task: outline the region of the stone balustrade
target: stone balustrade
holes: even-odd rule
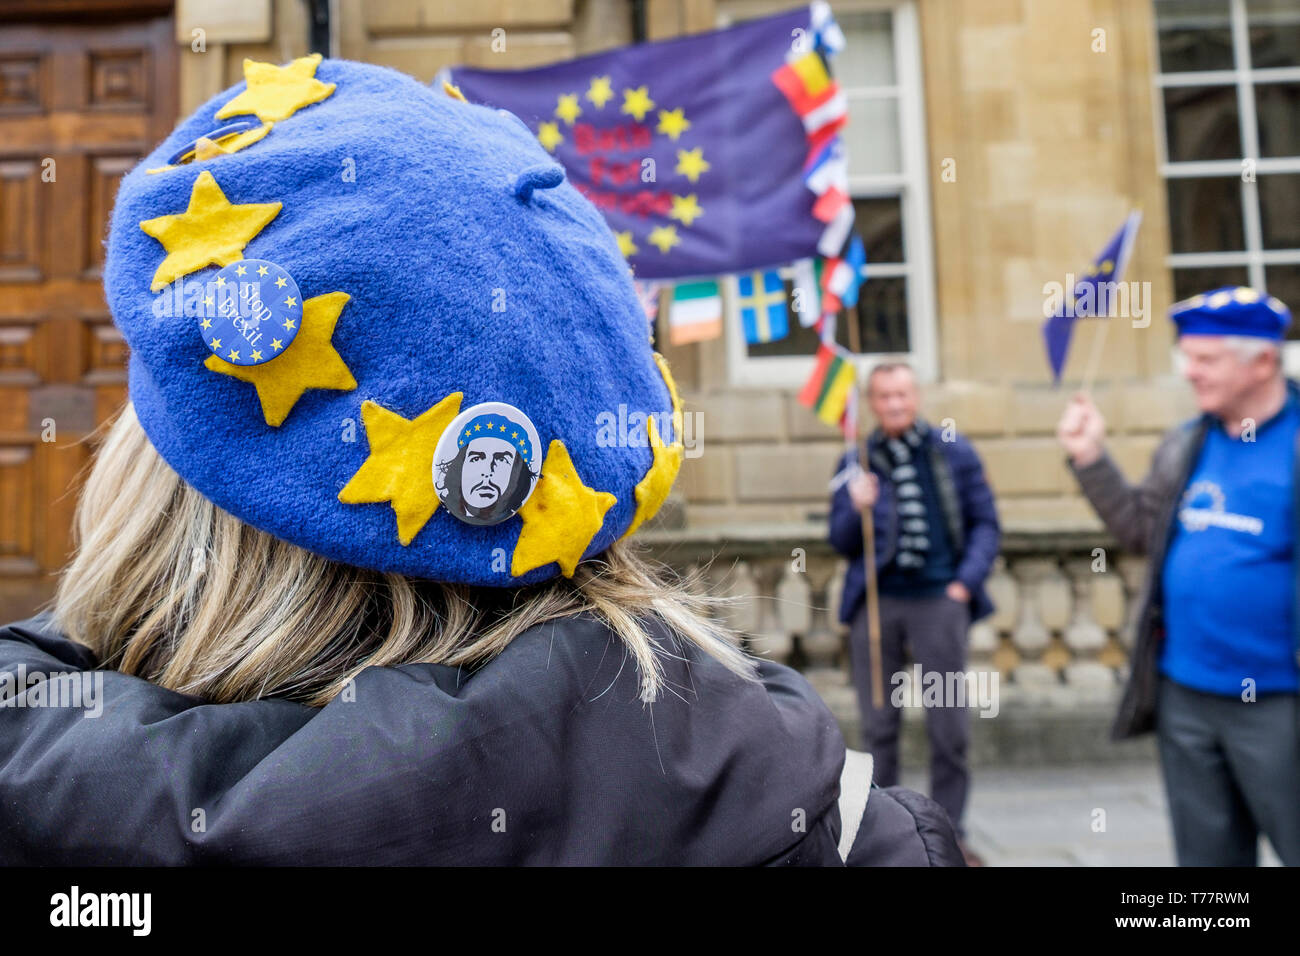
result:
[[[1045,698],[1065,689],[1064,700],[1112,699],[1127,667],[1128,625],[1142,580],[1143,560],[1116,554],[1104,534],[1083,532],[1051,533],[1018,532],[1005,534],[1001,553],[986,586],[998,610],[970,629],[970,669],[998,671],[1001,681],[1021,697]],[[702,571],[712,593],[730,599],[723,616],[755,653],[810,671],[848,668],[846,627],[837,621],[845,562],[827,546],[821,525],[789,525],[649,532],[646,536],[653,557],[681,572]]]

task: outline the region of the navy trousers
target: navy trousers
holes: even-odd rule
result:
[[[905,667],[904,648],[923,671],[948,675],[966,670],[970,613],[967,605],[942,596],[931,598],[900,598],[880,595],[880,610],[884,707],[872,707],[870,660],[866,604],[857,611],[850,627],[851,668],[863,726],[863,748],[872,754],[875,764],[874,779],[880,787],[898,784],[901,710],[890,701],[895,687],[890,678]],[[969,785],[967,757],[970,733],[970,706],[945,706],[924,708],[930,751],[930,796],[946,811],[959,837],[964,836],[962,822]]]

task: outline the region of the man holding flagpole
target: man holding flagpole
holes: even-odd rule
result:
[[[1128,683],[1112,733],[1117,740],[1156,731],[1178,862],[1185,866],[1254,866],[1259,833],[1264,833],[1285,865],[1300,865],[1300,580],[1296,555],[1300,532],[1297,468],[1300,457],[1300,386],[1283,376],[1281,345],[1291,314],[1282,302],[1245,287],[1228,287],[1199,295],[1171,307],[1186,376],[1202,415],[1170,430],[1156,449],[1150,471],[1139,485],[1130,485],[1105,450],[1105,422],[1085,390],[1070,400],[1057,431],[1083,493],[1122,548],[1149,556],[1147,578],[1140,601]]]
[[[912,368],[902,362],[877,365],[866,380],[867,400],[879,426],[866,442],[869,469],[859,468],[857,446],[843,455],[832,483],[830,541],[849,561],[839,618],[850,625],[851,666],[863,722],[863,745],[875,758],[875,781],[884,788],[898,783],[899,688],[894,676],[903,670],[904,644],[922,671],[946,676],[966,670],[968,625],[994,610],[983,586],[999,548],[1000,528],[994,501],[979,458],[968,440],[954,431],[937,431],[919,417],[919,391]],[[966,756],[969,734],[969,711],[952,700],[925,710],[931,751],[930,784],[932,798],[944,807],[960,837],[969,781]],[[881,673],[884,677],[884,700],[875,707],[867,608],[868,572],[878,571]],[[870,511],[874,527],[875,561],[871,569],[864,560],[864,511]],[[970,865],[979,865],[978,859],[964,847]]]

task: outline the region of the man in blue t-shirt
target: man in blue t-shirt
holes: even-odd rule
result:
[[[1115,727],[1116,738],[1155,729],[1180,865],[1255,865],[1258,835],[1264,834],[1285,864],[1300,866],[1300,623],[1297,619],[1297,438],[1300,433],[1300,387],[1283,377],[1280,346],[1291,315],[1281,301],[1240,286],[1202,294],[1172,307],[1186,372],[1202,416],[1170,431],[1157,449],[1150,472],[1139,487],[1129,486],[1103,448],[1105,424],[1087,395],[1074,396],[1057,431],[1085,495],[1122,546],[1151,555],[1147,584],[1139,612],[1131,675]]]

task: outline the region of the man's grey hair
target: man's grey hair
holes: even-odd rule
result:
[[[869,396],[874,379],[878,374],[887,373],[902,370],[907,370],[914,380],[916,379],[916,372],[909,363],[904,361],[885,361],[873,366],[868,374],[865,385],[865,391]]]
[[[1249,362],[1259,355],[1271,352],[1276,355],[1279,372],[1282,366],[1280,343],[1272,340],[1254,336],[1245,336],[1229,335],[1223,337],[1224,343],[1233,349],[1236,353],[1240,362],[1244,364]]]

